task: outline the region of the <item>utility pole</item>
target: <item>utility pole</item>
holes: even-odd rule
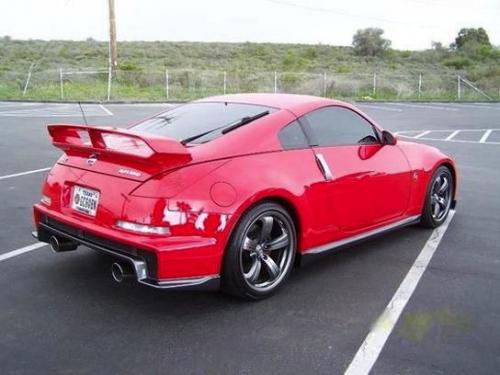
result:
[[[110,33],[109,42],[109,62],[111,67],[113,71],[117,68],[117,55],[116,32],[116,28],[115,7],[114,0],[108,0],[109,8],[109,35]]]

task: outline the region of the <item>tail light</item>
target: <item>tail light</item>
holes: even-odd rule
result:
[[[145,234],[162,235],[169,235],[170,231],[169,227],[163,226],[154,226],[125,221],[120,220],[116,222],[116,226],[121,229],[137,233]]]

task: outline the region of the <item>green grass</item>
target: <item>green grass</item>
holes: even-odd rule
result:
[[[500,93],[500,52],[495,48],[486,53],[473,55],[445,50],[407,51],[390,50],[384,57],[364,57],[355,55],[352,48],[321,45],[249,43],[129,42],[120,42],[118,46],[119,56],[119,69],[113,79],[111,100],[134,100],[157,101],[166,99],[165,84],[165,69],[170,73],[169,99],[184,100],[223,93],[223,71],[227,72],[227,92],[274,91],[274,70],[279,72],[278,88],[280,92],[302,93],[342,98],[388,100],[456,100],[456,74],[467,77],[497,100]],[[108,48],[107,42],[89,41],[47,41],[31,40],[23,41],[0,37],[0,99],[20,99],[29,67],[33,61],[36,65],[25,99],[38,100],[60,100],[59,67],[66,72],[91,68],[106,69]],[[64,75],[64,100],[105,100],[107,96],[107,73],[89,75]],[[464,99],[483,99],[475,93],[464,87]],[[417,88],[419,74],[423,74],[422,92],[419,96]],[[377,90],[373,95],[373,72],[378,75]],[[323,82],[323,72],[327,72],[327,82]]]

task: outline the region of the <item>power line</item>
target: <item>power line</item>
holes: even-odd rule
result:
[[[456,2],[452,2],[432,0],[406,0],[407,2],[422,6],[429,7],[437,7],[449,9],[452,8],[457,9],[470,9],[470,5],[458,4]],[[494,6],[480,5],[482,6],[477,5],[474,11],[477,12],[479,11],[488,12],[492,10],[500,10],[500,8]]]
[[[262,0],[264,1],[278,5],[297,8],[310,11],[323,13],[327,13],[344,16],[355,18],[367,19],[380,22],[396,24],[407,26],[411,26],[421,28],[437,28],[441,26],[427,25],[422,25],[403,22],[384,18],[355,14],[344,10],[319,7],[307,5],[281,0]]]

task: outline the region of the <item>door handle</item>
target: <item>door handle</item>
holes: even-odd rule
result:
[[[325,180],[330,182],[333,178],[332,172],[331,171],[326,160],[322,154],[318,153],[319,154],[315,154],[316,161],[318,165],[319,168],[324,176]]]

